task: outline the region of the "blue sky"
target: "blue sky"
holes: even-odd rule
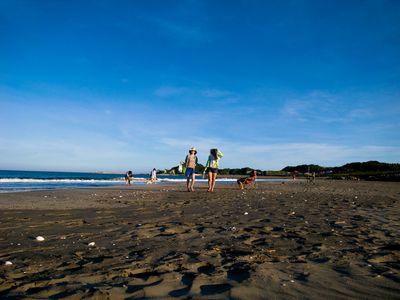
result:
[[[355,161],[377,160],[387,162],[400,162],[400,1],[395,1],[174,1],[36,1],[6,0],[0,2],[0,169],[103,171],[123,171],[129,169],[140,172],[177,165],[192,145],[198,148],[200,162],[205,163],[210,148],[219,147],[225,155],[221,167],[253,167],[261,169],[280,169],[288,165],[311,163],[333,166]]]

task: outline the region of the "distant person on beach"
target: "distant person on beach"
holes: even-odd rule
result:
[[[157,172],[155,168],[153,168],[153,169],[150,173],[150,179],[148,179],[146,183],[148,184],[152,184],[153,182],[157,180]]]
[[[187,191],[190,192],[194,192],[195,174],[195,169],[198,162],[197,153],[196,147],[192,147],[189,151],[189,153],[186,157],[185,162],[186,169],[185,174],[187,181]]]
[[[157,172],[155,168],[153,168],[153,170],[151,172],[151,179],[152,181],[156,181],[157,179]]]
[[[316,173],[314,171],[312,174],[308,173],[307,178],[307,183],[315,184]]]
[[[223,156],[222,152],[217,149],[210,149],[210,154],[208,158],[208,160],[205,166],[205,172],[208,172],[208,192],[214,192],[214,190],[219,164],[219,159],[223,157]]]
[[[237,182],[239,185],[240,189],[244,189],[244,186],[249,185],[247,186],[253,185],[253,187],[256,180],[257,176],[255,169],[252,171],[251,171],[248,177],[244,177],[237,180]]]
[[[125,175],[125,179],[126,183],[130,185],[133,178],[133,174],[132,171],[129,170]]]

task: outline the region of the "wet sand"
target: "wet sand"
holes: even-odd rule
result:
[[[206,193],[206,186],[198,186],[195,193],[187,193],[181,184],[56,191],[41,191],[0,195],[0,298],[42,298],[75,299],[89,298],[108,299],[199,299],[329,299],[400,299],[400,183],[374,182],[317,181],[314,186],[304,182],[274,183],[258,183],[256,187],[241,192],[235,185],[219,185],[214,194]],[[37,235],[46,239],[41,242],[36,240]],[[13,265],[4,265],[9,260]]]

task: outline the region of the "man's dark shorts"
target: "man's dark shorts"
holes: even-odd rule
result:
[[[193,168],[187,168],[185,174],[186,177],[188,178],[192,177],[193,174],[195,174],[195,172]]]

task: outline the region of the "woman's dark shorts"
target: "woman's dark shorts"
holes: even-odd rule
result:
[[[218,172],[218,168],[208,168],[208,172],[210,172],[214,174],[217,174]]]

